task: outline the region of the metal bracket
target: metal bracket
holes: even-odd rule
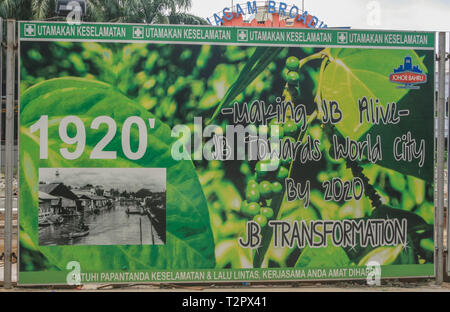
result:
[[[445,53],[445,58],[443,59],[447,60],[445,61],[450,60],[450,53]],[[439,55],[440,54],[436,54],[435,59],[436,57],[436,61],[440,61],[441,59]]]
[[[1,46],[5,49],[7,49],[7,44],[5,42],[1,42]],[[15,49],[13,50],[18,50],[18,44],[16,43],[13,48]]]
[[[13,252],[11,255],[11,260],[13,260],[13,259],[17,261],[18,260],[17,255]],[[5,255],[3,252],[0,256],[0,261],[3,260],[4,260],[5,256]]]

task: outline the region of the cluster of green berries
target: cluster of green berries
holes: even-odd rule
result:
[[[251,218],[263,228],[267,225],[268,221],[275,217],[273,209],[268,206],[274,196],[282,194],[284,181],[289,176],[289,164],[293,160],[289,158],[285,159],[281,156],[279,169],[275,171],[267,171],[265,166],[269,165],[270,160],[261,160],[256,163],[254,176],[248,181],[245,193],[246,200],[241,203],[241,213]],[[268,137],[278,136],[283,145],[287,139],[294,143],[297,141],[293,138],[298,134],[299,126],[291,119],[288,117],[284,123],[279,123],[276,118],[270,122],[268,128],[269,133]],[[298,70],[300,63],[297,57],[291,56],[286,61],[286,67],[283,71],[282,76],[287,82],[289,87],[293,87],[298,88],[300,77]],[[281,148],[281,146],[274,146],[277,144],[271,143],[271,148]]]
[[[262,227],[266,226],[269,220],[274,218],[274,210],[267,205],[272,196],[280,194],[283,190],[283,185],[279,182],[283,179],[276,180],[273,182],[269,182],[269,172],[261,170],[264,161],[260,161],[256,164],[259,169],[257,169],[256,179],[252,179],[248,182],[245,193],[246,199],[241,205],[241,212],[250,217]],[[283,177],[284,180],[288,175],[288,171],[285,167],[281,166],[276,177]]]
[[[296,86],[298,85],[300,81],[300,77],[299,70],[300,62],[298,58],[294,56],[290,56],[286,61],[286,66],[283,71],[282,74],[283,79],[290,85],[292,86]]]
[[[286,178],[288,178],[289,172],[288,166],[292,159],[284,159],[280,159],[280,164],[278,170],[272,171],[265,170],[270,163],[270,159],[258,161],[255,167],[255,173],[252,179],[248,181],[245,193],[246,200],[241,203],[241,212],[246,215],[253,218],[253,221],[257,222],[262,228],[266,226],[269,220],[274,218],[274,210],[267,205],[273,196],[280,195],[283,191],[283,185]],[[286,134],[294,134],[297,130],[297,125],[292,121],[286,121],[283,127],[280,123],[270,131],[278,131],[279,137],[282,140],[294,140],[293,138],[285,135]]]
[[[269,220],[275,218],[273,209],[268,206],[269,202],[273,197],[282,193],[284,181],[289,176],[289,165],[292,160],[289,158],[285,159],[281,158],[278,170],[274,171],[267,171],[266,166],[270,165],[270,160],[261,160],[256,163],[254,176],[248,181],[245,193],[246,200],[241,203],[241,211],[243,214],[253,218],[253,221],[257,222],[262,228],[266,226]],[[270,136],[274,135],[275,131],[281,141],[290,140],[296,141],[290,136],[296,134],[298,130],[298,126],[293,120],[289,119],[284,124],[280,124],[273,120],[269,125]],[[273,142],[270,148],[275,148]],[[271,127],[276,124],[279,127]]]

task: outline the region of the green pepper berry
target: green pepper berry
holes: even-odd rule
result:
[[[274,194],[279,194],[282,190],[282,185],[281,183],[276,181],[271,184],[271,189]]]
[[[285,166],[289,165],[292,161],[292,158],[289,156],[286,158],[281,157],[280,162],[281,160],[281,164]]]
[[[279,180],[283,180],[287,178],[289,174],[289,170],[286,168],[282,166],[281,165],[277,175],[277,179]]]
[[[288,84],[294,85],[299,83],[300,77],[298,73],[294,71],[291,71],[288,75],[288,82],[287,80]]]
[[[253,218],[253,222],[254,221],[259,224],[261,228],[265,227],[267,224],[267,218],[263,215],[259,214],[257,215]]]
[[[259,201],[260,197],[260,193],[259,192],[258,187],[247,187],[246,192],[246,198],[249,203],[250,201],[250,203]]]
[[[286,121],[284,125],[284,133],[288,135],[290,135],[295,134],[298,128],[298,127],[294,120],[290,119]]]
[[[282,75],[282,77],[287,83],[288,79],[288,75],[290,71],[288,68],[284,68],[281,75]]]
[[[245,211],[242,212],[244,213],[251,216],[256,216],[260,211],[260,205],[257,203],[251,203],[247,205]]]
[[[300,62],[299,61],[297,57],[294,56],[290,56],[286,61],[286,66],[290,71],[294,71],[298,70]]]
[[[221,203],[216,201],[217,202],[214,202],[212,206],[215,211],[216,209],[216,211],[221,209],[222,206]]]
[[[262,181],[259,185],[259,191],[260,195],[264,198],[268,198],[270,197],[272,193],[271,184],[269,181]]]
[[[263,207],[261,210],[261,215],[265,216],[268,220],[269,219],[273,218],[274,214],[273,208],[272,210],[270,207]]]
[[[269,130],[271,126],[277,125],[281,125],[280,121],[279,123],[277,118],[274,118],[270,121],[269,126]]]
[[[247,206],[249,205],[247,201],[248,200],[245,200],[241,202],[240,211],[244,213],[245,213],[246,209],[247,211]]]
[[[277,136],[278,138],[282,138],[284,135],[284,131],[283,126],[279,125],[273,125],[275,126],[271,126],[270,129],[271,136]],[[277,126],[279,127],[276,127]]]
[[[258,187],[258,183],[253,179],[252,179],[248,181],[247,188],[256,188]]]
[[[258,161],[255,167],[255,170],[257,174],[259,177],[263,177],[267,175],[267,171],[263,169],[266,169],[266,164],[262,161]]]
[[[240,172],[243,174],[247,176],[251,174],[251,170],[247,162],[243,162],[240,167]]]

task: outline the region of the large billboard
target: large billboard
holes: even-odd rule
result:
[[[107,24],[68,25],[64,23],[24,22],[20,24],[20,225],[19,284],[174,282],[288,281],[309,280],[364,279],[373,274],[387,277],[428,277],[434,275],[434,169],[434,34],[411,32],[207,27]]]

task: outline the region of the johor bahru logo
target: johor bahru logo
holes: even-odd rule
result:
[[[397,88],[410,89],[417,89],[421,88],[416,84],[423,84],[427,82],[427,75],[420,69],[418,65],[413,65],[412,59],[409,55],[404,58],[404,63],[394,70],[394,72],[390,76],[390,81],[401,85]]]

